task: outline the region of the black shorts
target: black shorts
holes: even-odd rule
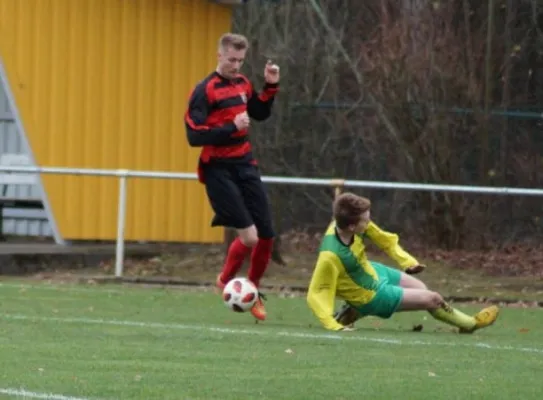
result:
[[[238,229],[247,228],[254,224],[257,229],[259,238],[273,238],[274,234],[268,197],[257,166],[249,164],[240,164],[215,163],[202,165],[202,169],[207,195],[215,214],[211,226],[223,226]]]

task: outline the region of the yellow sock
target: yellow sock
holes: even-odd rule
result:
[[[446,303],[444,303],[440,308],[433,310],[429,311],[432,316],[436,319],[454,326],[460,328],[464,329],[469,330],[474,328],[476,324],[475,318],[453,308]]]

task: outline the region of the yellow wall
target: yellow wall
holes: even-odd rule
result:
[[[216,60],[216,44],[220,34],[230,29],[231,8],[201,0],[1,0],[0,5],[0,51],[24,126],[38,165],[95,168],[116,168],[188,172],[195,172],[198,150],[188,148],[182,119],[192,85],[213,70]],[[223,229],[211,229],[208,224],[212,216],[202,185],[194,181],[129,180],[126,238],[130,240],[165,240],[199,242],[222,241]],[[45,188],[63,239],[113,239],[116,233],[117,185],[115,178],[48,176],[44,177]]]

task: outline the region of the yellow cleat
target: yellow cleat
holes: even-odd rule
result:
[[[495,305],[483,309],[474,316],[476,322],[475,326],[471,329],[460,329],[460,333],[472,333],[477,330],[487,327],[493,324],[497,320],[499,313],[499,308]]]

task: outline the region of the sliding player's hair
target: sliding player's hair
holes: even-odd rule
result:
[[[337,196],[333,204],[333,214],[336,224],[339,229],[345,229],[351,225],[357,225],[360,221],[364,213],[369,210],[371,206],[371,202],[369,199],[347,192],[345,192]]]

